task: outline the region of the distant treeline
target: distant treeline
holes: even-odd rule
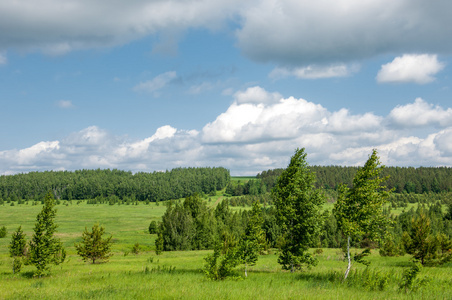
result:
[[[390,189],[394,188],[394,192],[399,193],[405,192],[410,193],[426,193],[430,192],[437,193],[445,191],[452,191],[452,168],[446,167],[421,167],[417,168],[409,167],[386,167],[382,173],[382,176],[389,176],[389,179],[384,184]],[[336,189],[339,184],[344,183],[350,186],[358,168],[359,167],[325,166],[309,166],[310,170],[314,171],[317,177],[316,188],[332,189]],[[267,190],[271,190],[283,169],[274,169],[272,170],[264,171],[256,176],[262,181],[258,186],[265,186]]]
[[[66,200],[74,200],[93,199],[97,197],[126,199],[133,201],[162,201],[187,197],[194,193],[205,194],[211,194],[226,187],[226,196],[262,195],[271,191],[283,169],[275,169],[264,171],[258,174],[255,179],[239,181],[231,181],[229,170],[219,167],[217,168],[177,168],[170,171],[148,173],[142,172],[134,174],[124,171],[114,169],[99,170],[59,171],[35,172],[4,176],[0,176],[0,201],[15,201],[32,199],[40,201],[49,190],[53,191],[56,198]],[[386,185],[390,189],[394,188],[395,193],[413,193],[418,194],[429,193],[452,192],[452,168],[442,167],[435,168],[431,167],[386,167],[383,176],[389,175]],[[315,172],[317,178],[316,187],[324,189],[333,198],[337,186],[342,183],[351,184],[358,167],[327,166],[310,166],[311,170]]]
[[[142,172],[134,174],[125,171],[105,169],[70,171],[57,171],[35,172],[4,176],[0,176],[0,201],[18,201],[25,199],[42,200],[48,191],[52,191],[57,199],[68,200],[93,199],[97,197],[117,197],[121,199],[129,199],[141,201],[162,201],[187,197],[195,193],[204,194],[211,194],[226,187],[230,179],[229,170],[221,167],[209,168],[177,168],[170,171],[148,173]]]

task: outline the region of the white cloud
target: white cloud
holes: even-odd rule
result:
[[[61,101],[57,101],[56,105],[61,108],[66,109],[72,108],[74,107],[73,103],[69,100],[59,100]]]
[[[397,57],[391,62],[382,66],[376,77],[377,81],[381,83],[400,83],[413,82],[419,84],[424,84],[429,83],[435,80],[434,75],[436,74],[444,68],[444,63],[438,61],[437,55],[429,55],[427,54],[417,55],[406,54],[400,57]]]
[[[452,126],[452,108],[444,109],[441,107],[425,102],[422,98],[417,98],[414,103],[404,105],[400,105],[394,108],[390,113],[388,117],[391,124],[396,126],[403,127],[437,126],[441,127]]]
[[[235,101],[239,104],[250,103],[273,103],[278,101],[283,97],[278,93],[270,93],[258,86],[254,86],[246,89],[245,91],[240,91],[235,93],[234,96]]]
[[[349,66],[345,64],[336,64],[329,66],[324,66],[310,65],[306,67],[296,68],[291,69],[289,68],[278,67],[273,70],[269,75],[270,79],[271,78],[277,79],[282,78],[289,76],[293,76],[300,79],[321,79],[326,78],[345,77],[351,75],[359,70],[359,66],[355,64]]]
[[[383,164],[402,166],[452,166],[452,125],[450,121],[451,108],[442,109],[417,98],[413,104],[395,107],[388,116],[379,116],[371,113],[355,114],[344,108],[337,111],[329,111],[322,106],[305,100],[292,97],[276,100],[270,95],[275,95],[258,86],[234,94],[235,101],[213,121],[205,125],[202,131],[177,129],[169,125],[162,126],[143,139],[135,140],[113,135],[97,126],[91,126],[57,141],[41,142],[24,149],[0,151],[0,174],[8,174],[38,170],[70,170],[86,168],[114,168],[136,171],[150,171],[171,169],[177,167],[222,166],[230,169],[232,174],[241,175],[254,174],[270,168],[285,167],[294,150],[298,147],[305,147],[308,154],[308,163],[315,165],[362,165],[374,147],[378,150]],[[270,96],[271,102],[262,97],[264,103],[257,103],[253,95]],[[421,111],[428,116],[424,119],[415,116]],[[237,99],[249,99],[240,103]],[[413,119],[420,122],[407,122]]]
[[[133,88],[135,92],[136,91],[155,92],[163,88],[169,83],[177,77],[177,75],[175,71],[170,71],[159,75],[148,81],[142,82],[141,82]]]
[[[434,140],[433,141],[435,145],[438,149],[441,152],[442,156],[452,157],[452,128],[450,127],[446,129],[441,131],[437,134],[434,136]]]
[[[57,141],[53,141],[51,142],[41,142],[32,146],[28,148],[19,150],[17,155],[18,163],[22,165],[26,165],[34,162],[35,160],[39,160],[42,156],[52,152],[52,151],[60,149],[59,148],[59,142]]]

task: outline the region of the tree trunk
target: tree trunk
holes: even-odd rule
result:
[[[351,268],[351,264],[350,251],[350,236],[348,236],[347,243],[347,254],[348,262],[348,266],[345,273],[344,280],[345,281],[347,279],[349,272]]]

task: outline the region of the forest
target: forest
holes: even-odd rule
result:
[[[32,172],[24,174],[4,175],[0,177],[0,200],[7,201],[16,201],[30,199],[41,201],[47,192],[51,191],[57,199],[72,200],[95,199],[96,197],[107,198],[112,197],[113,201],[127,199],[156,202],[187,197],[195,193],[208,194],[224,188],[229,181],[230,177],[229,171],[224,168],[209,168],[179,168],[168,171],[148,173],[142,172],[134,174],[116,169],[94,170],[60,171]]]
[[[15,201],[31,199],[42,200],[50,189],[58,200],[82,200],[100,198],[113,198],[113,201],[128,199],[140,201],[156,202],[187,197],[195,193],[207,195],[226,188],[225,194],[231,196],[254,195],[264,195],[270,193],[283,169],[275,169],[264,171],[256,175],[254,180],[240,181],[231,181],[229,170],[221,167],[203,168],[179,168],[168,171],[147,173],[141,172],[133,174],[129,171],[122,171],[118,169],[33,172],[22,174],[0,176],[0,201]],[[410,193],[419,194],[448,192],[452,191],[452,168],[444,167],[432,168],[421,167],[417,168],[407,167],[385,167],[381,176],[389,176],[386,182],[387,189],[393,189],[396,194]],[[310,170],[316,174],[315,187],[324,189],[326,193],[333,195],[339,185],[344,183],[350,186],[359,167],[323,166],[310,166]]]

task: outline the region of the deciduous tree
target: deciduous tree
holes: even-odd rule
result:
[[[350,239],[364,234],[368,235],[369,239],[378,241],[383,236],[390,221],[387,218],[383,213],[383,206],[387,201],[390,192],[383,184],[387,179],[387,177],[382,177],[381,173],[384,168],[381,164],[376,150],[374,149],[363,167],[358,170],[353,180],[353,186],[350,188],[343,184],[339,186],[339,195],[334,207],[334,211],[339,227],[347,238],[347,250],[348,266],[344,276],[345,281],[351,268],[350,247]]]
[[[277,211],[277,217],[280,224],[281,224],[284,241],[278,260],[284,269],[289,269],[293,272],[304,264],[308,266],[314,265],[318,262],[311,253],[308,253],[309,246],[319,233],[322,226],[322,222],[321,207],[324,202],[324,196],[314,186],[316,178],[314,173],[309,170],[306,158],[305,148],[297,149],[292,157],[288,166],[282,173],[278,179],[272,193]]]
[[[259,255],[263,248],[265,243],[265,234],[262,228],[263,220],[261,214],[261,210],[259,202],[255,201],[253,205],[245,231],[239,243],[238,248],[238,254],[242,263],[245,265],[245,277],[247,277],[247,268],[250,264],[250,266],[255,265],[258,259]]]

